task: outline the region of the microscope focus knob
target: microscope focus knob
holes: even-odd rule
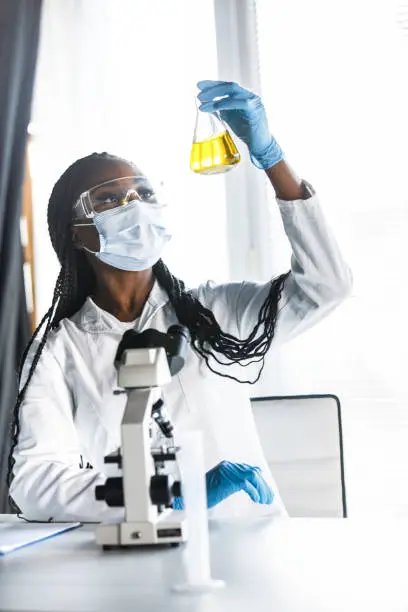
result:
[[[120,469],[122,468],[122,455],[119,453],[114,454],[108,455],[104,457],[104,463],[107,464],[117,464]]]
[[[168,475],[156,475],[151,477],[150,492],[150,497],[153,504],[159,506],[170,506],[175,496],[180,495],[181,489],[179,482],[174,482],[173,478]]]
[[[107,478],[105,485],[97,485],[95,488],[95,497],[97,501],[105,501],[109,507],[124,507],[124,502],[123,481],[122,477]]]
[[[105,497],[106,491],[105,485],[97,485],[95,488],[95,497],[97,501],[105,501]]]
[[[175,481],[173,484],[172,489],[172,493],[174,497],[181,497],[182,495],[182,491],[181,482],[179,481]]]

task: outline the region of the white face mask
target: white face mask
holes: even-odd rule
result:
[[[130,271],[139,271],[147,269],[154,265],[160,258],[165,245],[171,238],[171,233],[166,226],[164,211],[164,206],[154,205],[138,200],[134,200],[123,206],[99,213],[94,214],[94,223],[99,233],[100,247],[99,252],[88,251],[94,253],[96,257],[105,263],[118,269]]]

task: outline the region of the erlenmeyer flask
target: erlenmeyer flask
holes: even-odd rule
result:
[[[218,114],[199,111],[198,107],[190,160],[190,167],[194,172],[202,174],[214,174],[228,171],[238,164],[241,158],[237,148],[226,126]]]

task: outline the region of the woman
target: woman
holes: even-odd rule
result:
[[[164,332],[177,321],[189,328],[193,343],[186,366],[163,391],[167,407],[176,430],[199,428],[204,431],[204,447],[207,470],[208,504],[216,515],[243,515],[253,513],[285,514],[285,510],[261,450],[251,411],[247,388],[237,382],[248,382],[248,373],[259,377],[267,350],[301,333],[333,310],[350,292],[351,278],[311,187],[292,174],[275,139],[270,134],[261,98],[234,83],[201,81],[199,98],[202,111],[217,111],[247,147],[255,167],[265,170],[274,190],[293,253],[291,271],[263,285],[250,282],[215,285],[210,282],[190,291],[168,271],[160,257],[169,236],[162,208],[143,173],[131,163],[105,153],[91,155],[74,163],[57,181],[48,204],[49,235],[61,265],[51,307],[40,324],[46,327],[41,339],[37,329],[25,355],[18,400],[16,405],[13,447],[10,456],[10,495],[27,518],[37,520],[67,520],[98,521],[121,518],[123,512],[95,500],[95,486],[107,480],[103,458],[120,447],[120,427],[126,396],[113,393],[117,388],[114,358],[122,334],[130,328],[140,331],[151,327]]]

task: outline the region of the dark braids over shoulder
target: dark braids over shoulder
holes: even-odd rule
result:
[[[278,304],[287,274],[282,275],[271,281],[269,293],[259,312],[258,320],[248,338],[240,339],[222,331],[211,310],[205,308],[191,292],[185,290],[184,283],[172,275],[160,259],[154,267],[154,273],[159,283],[166,291],[180,323],[188,327],[191,335],[192,344],[197,353],[203,358],[211,371],[223,377],[230,378],[239,382],[253,384],[259,380],[264,366],[264,359],[273,339],[278,309]],[[222,372],[213,369],[210,363],[210,357],[223,366],[236,363],[245,366],[258,362],[263,362],[254,381],[241,380]]]
[[[56,283],[52,303],[33,335],[23,355],[19,373],[21,379],[23,366],[32,345],[44,326],[44,331],[33,358],[24,384],[19,392],[13,414],[12,433],[12,442],[9,456],[7,482],[10,487],[13,468],[13,453],[18,441],[19,431],[19,415],[20,407],[51,330],[56,328],[62,319],[71,316],[80,309],[89,295],[93,292],[95,281],[93,271],[84,253],[73,246],[71,231],[73,205],[79,196],[78,190],[100,165],[109,162],[124,162],[129,165],[134,166],[127,161],[107,153],[93,154],[78,160],[67,169],[54,186],[48,205],[48,224],[51,241],[61,265],[61,270]],[[212,312],[203,306],[185,286],[183,282],[172,275],[161,259],[153,267],[155,278],[168,295],[179,322],[190,330],[193,349],[204,360],[211,371],[221,376],[244,382],[255,383],[260,377],[264,363],[264,358],[273,340],[279,301],[287,274],[282,275],[272,281],[268,295],[259,311],[258,320],[248,338],[242,340],[222,331]],[[223,366],[236,363],[245,366],[255,362],[263,362],[255,381],[242,381],[225,373],[214,370],[210,362],[211,358]]]

